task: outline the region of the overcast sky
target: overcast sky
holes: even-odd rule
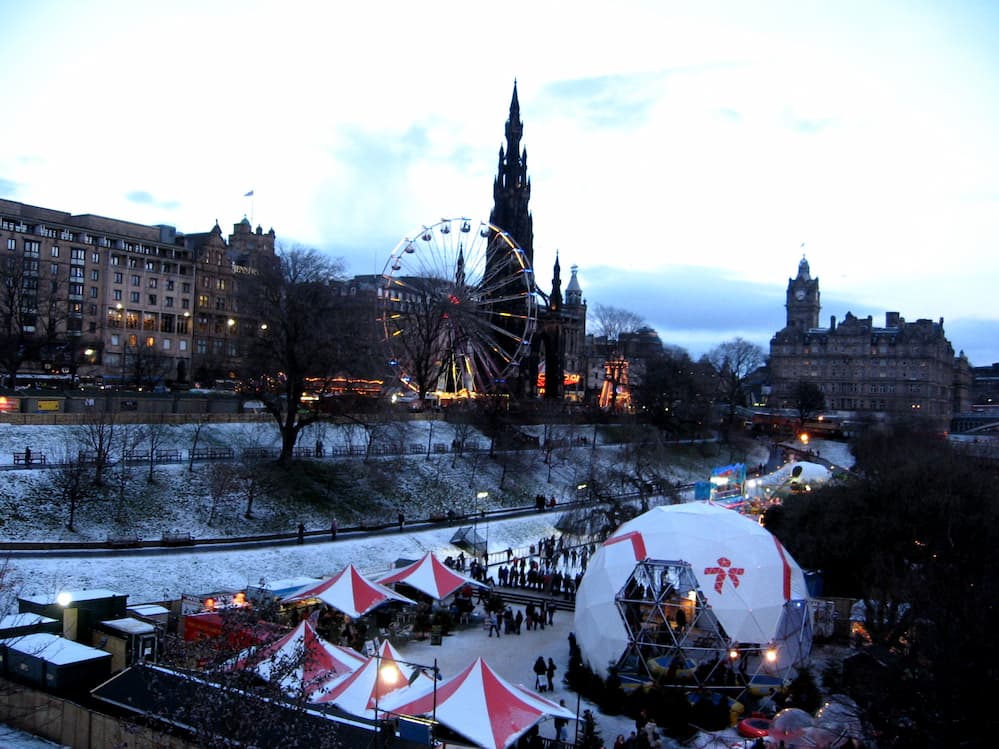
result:
[[[350,274],[381,272],[396,243],[445,216],[487,220],[513,83],[517,79],[532,188],[537,279],[547,290],[557,250],[565,274],[576,264],[587,302],[628,308],[694,356],[738,335],[765,346],[784,321],[784,291],[804,251],[821,286],[823,325],[850,312],[882,324],[888,309],[910,320],[944,318],[948,337],[976,366],[999,361],[999,70],[999,4],[987,1],[683,2],[470,2],[282,3],[173,0],[169,3],[0,0],[3,115],[0,119],[0,197],[77,213],[93,213],[150,224],[169,223],[188,233],[206,231],[218,220],[226,232],[245,215],[285,243],[315,246],[345,258]]]

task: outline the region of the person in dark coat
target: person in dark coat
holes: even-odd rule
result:
[[[547,682],[547,688],[549,692],[554,692],[554,677],[556,670],[556,665],[551,657],[549,657],[546,668]]]
[[[539,691],[545,691],[547,684],[544,680],[547,673],[547,668],[543,656],[538,656],[534,664],[533,669],[536,675],[536,679],[535,688]]]

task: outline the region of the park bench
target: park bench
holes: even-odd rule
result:
[[[137,535],[117,535],[115,536],[108,536],[106,543],[110,548],[132,548],[140,546],[141,540]]]
[[[194,540],[191,533],[175,532],[166,532],[162,534],[161,543],[167,546],[174,546],[189,545],[193,544]]]
[[[14,452],[13,455],[14,464],[27,466],[34,465],[47,465],[47,459],[44,453],[38,453],[32,452],[28,460],[26,452]]]
[[[125,452],[125,460],[131,462],[145,462],[149,460],[150,455],[149,451],[139,451],[134,450]]]
[[[192,451],[190,457],[194,460],[209,460],[230,459],[234,457],[234,452],[232,448],[228,447],[208,447],[206,448],[199,448]]]
[[[155,456],[156,461],[180,461],[182,457],[180,449],[170,448],[172,449],[162,449],[156,451]]]
[[[252,447],[246,448],[242,451],[242,458],[247,459],[271,459],[277,457],[277,452],[269,448],[257,447]]]

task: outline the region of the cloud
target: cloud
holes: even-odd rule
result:
[[[170,201],[157,200],[151,193],[143,190],[134,190],[126,193],[124,198],[129,202],[139,205],[150,206],[167,210],[176,210],[180,205],[179,201],[172,200]]]
[[[151,205],[155,203],[153,196],[149,193],[145,191],[131,191],[125,194],[126,199],[133,203]]]
[[[650,112],[656,105],[660,87],[666,73],[658,72],[614,75],[557,81],[544,86],[537,97],[538,106],[532,114],[544,116],[550,113],[556,113],[598,128],[613,127],[638,127],[647,120]]]
[[[11,198],[15,197],[17,193],[19,185],[17,182],[8,179],[0,178],[0,196]]]

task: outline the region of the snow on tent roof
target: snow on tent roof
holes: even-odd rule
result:
[[[5,645],[11,650],[25,655],[29,655],[56,665],[60,665],[112,657],[110,653],[75,642],[56,635],[43,633],[37,633],[4,640],[0,640],[0,644]]]

